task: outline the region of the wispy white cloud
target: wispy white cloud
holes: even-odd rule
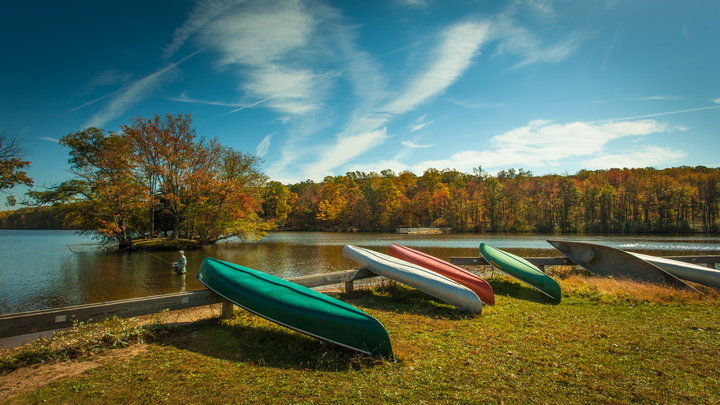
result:
[[[503,17],[497,20],[489,20],[477,22],[469,21],[460,22],[449,27],[441,33],[438,45],[428,58],[429,62],[421,71],[411,76],[403,90],[390,98],[388,102],[373,111],[383,113],[384,118],[374,126],[369,126],[360,131],[352,131],[353,136],[362,136],[357,134],[372,134],[397,116],[414,110],[419,106],[442,93],[459,79],[467,70],[484,45],[492,40],[498,40],[506,50],[523,58],[514,68],[519,68],[536,63],[549,63],[561,61],[573,53],[589,35],[574,34],[554,45],[543,46],[539,40],[526,29],[518,26],[509,18]],[[337,160],[312,163],[307,177],[311,177],[321,167],[328,173],[335,169]],[[364,153],[367,149],[356,149],[352,155],[341,161],[345,162]],[[417,122],[410,130],[418,130],[428,126]],[[502,156],[498,155],[498,162],[503,161]],[[337,142],[342,142],[343,137],[338,137]]]
[[[126,86],[119,91],[114,93],[107,105],[83,124],[83,128],[92,127],[102,127],[108,122],[119,117],[129,108],[136,103],[145,98],[157,90],[162,83],[175,68],[198,53],[198,50],[176,62],[169,64],[157,71],[145,77]]]
[[[552,166],[569,159],[579,159],[596,158],[604,155],[606,145],[611,141],[627,137],[634,137],[669,131],[669,126],[663,123],[651,120],[635,121],[625,121],[600,124],[585,122],[576,122],[565,124],[558,124],[548,121],[536,120],[523,127],[517,128],[495,137],[490,141],[497,149],[481,152],[465,151],[454,155],[452,159],[469,163],[476,159],[475,164],[465,168],[470,169],[480,164],[485,167],[501,167],[520,165],[533,167]]]
[[[644,146],[638,149],[625,153],[606,154],[593,158],[588,159],[581,162],[582,168],[595,169],[619,168],[630,167],[651,167],[661,165],[667,165],[676,163],[687,156],[686,152],[674,149],[656,146]]]
[[[328,170],[342,165],[359,155],[371,149],[384,142],[387,138],[386,127],[369,132],[352,135],[339,138],[336,143],[322,152],[319,159],[314,163],[309,165],[304,168],[304,173],[308,178],[315,179],[319,179],[331,173]]]
[[[123,72],[112,70],[99,73],[88,81],[85,85],[86,92],[89,92],[99,87],[120,85],[124,85],[132,80],[132,75],[128,72]]]
[[[716,104],[720,104],[720,98],[717,98],[713,100],[711,101]]]
[[[493,108],[506,107],[508,104],[498,103],[486,103],[478,101],[471,101],[461,100],[453,98],[449,98],[448,101],[464,108],[471,109]]]
[[[524,60],[512,66],[512,69],[519,69],[529,65],[540,63],[555,63],[566,59],[576,51],[580,45],[594,35],[589,32],[575,32],[571,33],[557,43],[546,45],[534,34],[526,28],[517,24],[514,20],[506,16],[502,16],[493,22],[493,37],[499,41],[497,50],[498,54],[509,53],[520,57]]]
[[[410,148],[429,148],[434,146],[436,145],[430,144],[418,144],[411,141],[404,140],[400,142],[403,145]]]
[[[442,93],[451,85],[466,71],[484,43],[489,39],[490,24],[486,22],[464,22],[452,26],[442,34],[442,39],[440,45],[436,50],[431,63],[424,72],[420,73],[401,94],[383,109],[391,114],[401,114],[413,109],[430,98]]]
[[[318,21],[313,10],[300,1],[249,1],[236,8],[211,3],[207,11],[198,13],[202,26],[188,23],[193,27],[197,26],[199,40],[205,47],[219,52],[218,66],[237,68],[241,74],[240,88],[251,97],[267,101],[268,107],[285,114],[302,114],[319,109],[324,92],[331,81],[327,71],[319,72],[301,57],[311,51],[310,42]],[[216,9],[223,9],[221,14],[216,13]]]
[[[232,103],[220,101],[215,101],[191,98],[189,97],[183,92],[180,96],[167,98],[169,99],[167,100],[179,102],[198,104],[218,106],[227,107],[234,107],[233,109],[224,113],[219,115],[220,117],[231,114],[260,105],[269,100],[272,97],[268,97],[251,103],[244,104],[238,103]]]
[[[672,115],[693,112],[715,109],[720,109],[720,105],[716,105],[714,106],[709,106],[678,110],[663,112],[642,115],[610,119],[594,121],[594,123],[599,123],[617,121],[637,120],[638,119],[654,118],[662,116]]]
[[[679,96],[657,95],[653,96],[651,96],[639,97],[630,98],[627,100],[636,101],[664,101],[679,100],[683,98],[684,97]]]
[[[382,143],[388,138],[385,125],[396,116],[412,110],[429,99],[440,94],[460,77],[470,65],[474,56],[478,53],[481,46],[487,39],[488,23],[463,22],[453,25],[439,35],[439,44],[432,54],[431,62],[411,80],[404,90],[392,97],[390,102],[375,107],[364,105],[355,112],[349,124],[336,138],[333,144],[323,146],[330,153],[323,153],[315,161],[304,166],[302,170],[306,178],[320,178],[332,172],[335,168],[348,162]],[[372,73],[370,77],[377,77]]]
[[[427,63],[401,81],[394,92],[388,91],[387,82],[373,58],[358,46],[357,31],[337,9],[322,3],[297,0],[245,1],[204,1],[199,3],[183,26],[177,29],[173,41],[166,50],[169,56],[194,35],[201,47],[218,52],[218,68],[238,70],[238,89],[245,98],[258,99],[265,106],[292,120],[286,123],[290,128],[280,147],[280,159],[272,164],[268,171],[271,176],[288,177],[285,172],[292,162],[308,159],[312,161],[292,168],[293,174],[308,178],[323,176],[380,144],[388,138],[385,127],[395,118],[411,111],[442,94],[468,70],[484,45],[493,40],[498,40],[501,46],[522,59],[516,67],[537,63],[556,62],[569,56],[583,40],[577,35],[568,37],[565,41],[545,46],[527,30],[519,27],[508,17],[481,21],[465,20],[448,26],[437,35],[434,46],[425,59]],[[323,114],[330,89],[340,80],[347,80],[354,90],[354,110],[344,116],[349,120],[330,143],[309,142],[306,138],[314,135],[310,129],[317,131],[318,125],[309,124],[315,114]],[[424,118],[410,127],[410,133],[426,128],[434,122]],[[497,107],[502,105],[465,102],[465,108]],[[549,2],[538,1],[534,7],[552,12]],[[404,141],[407,148],[428,147],[413,141]],[[237,106],[238,110],[253,106],[249,105]]]
[[[59,143],[59,139],[54,138],[50,137],[39,137],[38,139],[53,143]]]
[[[207,100],[192,98],[188,97],[184,91],[183,93],[176,97],[169,97],[168,100],[173,101],[187,103],[200,104],[209,105],[238,108],[244,106],[244,104],[232,103],[228,102]]]
[[[545,168],[558,166],[562,163],[574,162],[581,167],[593,168],[658,166],[673,163],[685,156],[685,152],[649,145],[639,145],[626,154],[608,153],[605,148],[609,142],[623,138],[643,136],[671,131],[670,125],[652,120],[615,122],[602,124],[587,122],[576,122],[561,124],[543,120],[535,120],[522,127],[516,128],[492,138],[490,143],[493,147],[486,149],[459,151],[444,159],[429,160],[410,165],[396,160],[384,161],[377,164],[392,164],[394,170],[410,170],[420,174],[428,168],[442,169],[447,168],[470,172],[478,165],[490,169],[512,167],[541,167]],[[362,171],[379,170],[375,163],[368,165],[353,165],[353,169]]]
[[[257,101],[253,103],[242,105],[240,105],[236,108],[220,115],[220,116],[224,116],[238,112],[244,110],[249,109],[262,104],[271,99],[272,97],[271,98],[270,96],[263,99]]]
[[[428,114],[424,114],[415,121],[413,125],[410,126],[410,133],[414,132],[419,131],[428,127],[434,123],[435,121],[426,121],[427,115]]]
[[[396,0],[396,3],[402,6],[420,7],[424,7],[428,5],[429,0]]]
[[[258,145],[257,145],[255,154],[260,158],[264,157],[267,153],[271,144],[271,142],[272,134],[268,134],[268,135],[264,137]]]
[[[163,57],[167,60],[173,56],[185,43],[191,35],[195,33],[215,18],[222,15],[230,9],[244,2],[243,0],[199,0],[195,8],[191,11],[183,24],[175,30],[171,43],[166,46],[163,51]]]
[[[69,111],[73,112],[89,106],[109,98],[120,93],[123,89],[122,88],[104,95],[84,103],[70,109]]]

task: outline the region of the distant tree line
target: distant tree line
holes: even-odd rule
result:
[[[25,207],[15,210],[0,211],[0,229],[20,229],[43,230],[51,230],[74,229],[76,225],[65,221],[65,212],[61,209],[57,207]]]
[[[265,189],[263,208],[265,217],[275,222],[281,229],[304,230],[394,231],[398,227],[450,227],[457,232],[620,233],[663,233],[720,232],[720,169],[699,166],[657,170],[652,168],[580,171],[574,175],[554,175],[534,176],[530,171],[510,169],[491,175],[479,168],[470,174],[452,170],[427,169],[421,176],[406,171],[398,174],[388,170],[377,173],[350,172],[341,176],[327,177],[321,182],[306,181],[289,185],[271,181]]]
[[[158,237],[192,239],[204,245],[232,237],[260,237],[268,230],[393,231],[398,228],[433,227],[450,228],[457,232],[626,233],[661,233],[720,232],[720,168],[695,167],[590,170],[582,170],[573,175],[535,175],[523,169],[502,170],[493,176],[479,167],[470,174],[452,170],[427,169],[422,175],[386,170],[376,173],[353,172],[325,178],[322,182],[306,181],[290,185],[268,180],[259,170],[259,158],[197,136],[190,115],[165,115],[148,119],[136,118],[115,133],[92,127],[63,137],[59,142],[68,148],[73,178],[49,188],[29,192],[25,203],[35,207],[0,213],[0,228],[30,229],[69,228],[91,233],[124,246],[131,246],[134,240]],[[21,169],[27,166],[16,139],[0,135],[0,189],[32,182]]]

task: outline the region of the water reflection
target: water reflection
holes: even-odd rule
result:
[[[201,289],[205,288],[195,279],[195,271],[204,257],[213,257],[271,273],[283,278],[355,268],[354,264],[342,257],[342,245],[353,244],[384,252],[389,244],[395,242],[419,249],[432,255],[446,259],[452,256],[477,256],[479,243],[484,241],[494,246],[525,256],[560,256],[545,240],[549,238],[594,242],[625,249],[661,255],[684,254],[720,254],[720,237],[696,236],[576,236],[562,237],[543,235],[488,235],[466,234],[439,235],[345,234],[314,232],[277,232],[257,243],[230,242],[186,252],[188,273],[184,275],[176,275],[169,264],[177,257],[176,252],[154,252],[150,254],[139,252],[112,253],[99,250],[91,239],[79,236],[70,231],[26,231],[0,230],[0,313],[6,313]]]

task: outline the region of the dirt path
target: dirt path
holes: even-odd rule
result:
[[[86,361],[73,360],[58,363],[33,365],[16,370],[0,377],[0,403],[19,393],[28,392],[38,389],[58,380],[79,375],[89,370],[118,361],[126,359],[143,354],[148,350],[148,344],[141,344],[122,349],[111,350]],[[220,316],[221,308],[218,304],[208,306],[167,312],[160,315],[160,319],[167,324],[185,324],[208,318]],[[9,348],[16,347],[40,336],[48,337],[55,331],[47,332],[6,339],[3,346]],[[154,322],[156,316],[150,315],[138,317],[143,325]]]
[[[70,361],[52,364],[42,364],[22,368],[0,377],[0,403],[15,395],[36,390],[58,380],[79,375],[88,370],[143,354],[148,350],[148,344],[139,344],[122,349],[112,350],[87,361]]]

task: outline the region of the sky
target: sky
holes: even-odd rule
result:
[[[70,178],[67,149],[57,142],[63,136],[92,126],[115,132],[136,117],[170,114],[191,114],[199,135],[263,158],[262,171],[273,180],[291,183],[354,171],[409,170],[419,174],[428,168],[455,169],[470,173],[478,166],[491,173],[510,168],[523,168],[535,174],[573,174],[579,170],[631,167],[720,166],[720,23],[720,2],[713,0],[555,1],[543,0],[489,1],[454,0],[320,1],[284,0],[32,1],[6,0],[0,6],[0,129],[21,139],[37,188],[47,187]],[[19,187],[4,194],[22,194],[25,189]]]

